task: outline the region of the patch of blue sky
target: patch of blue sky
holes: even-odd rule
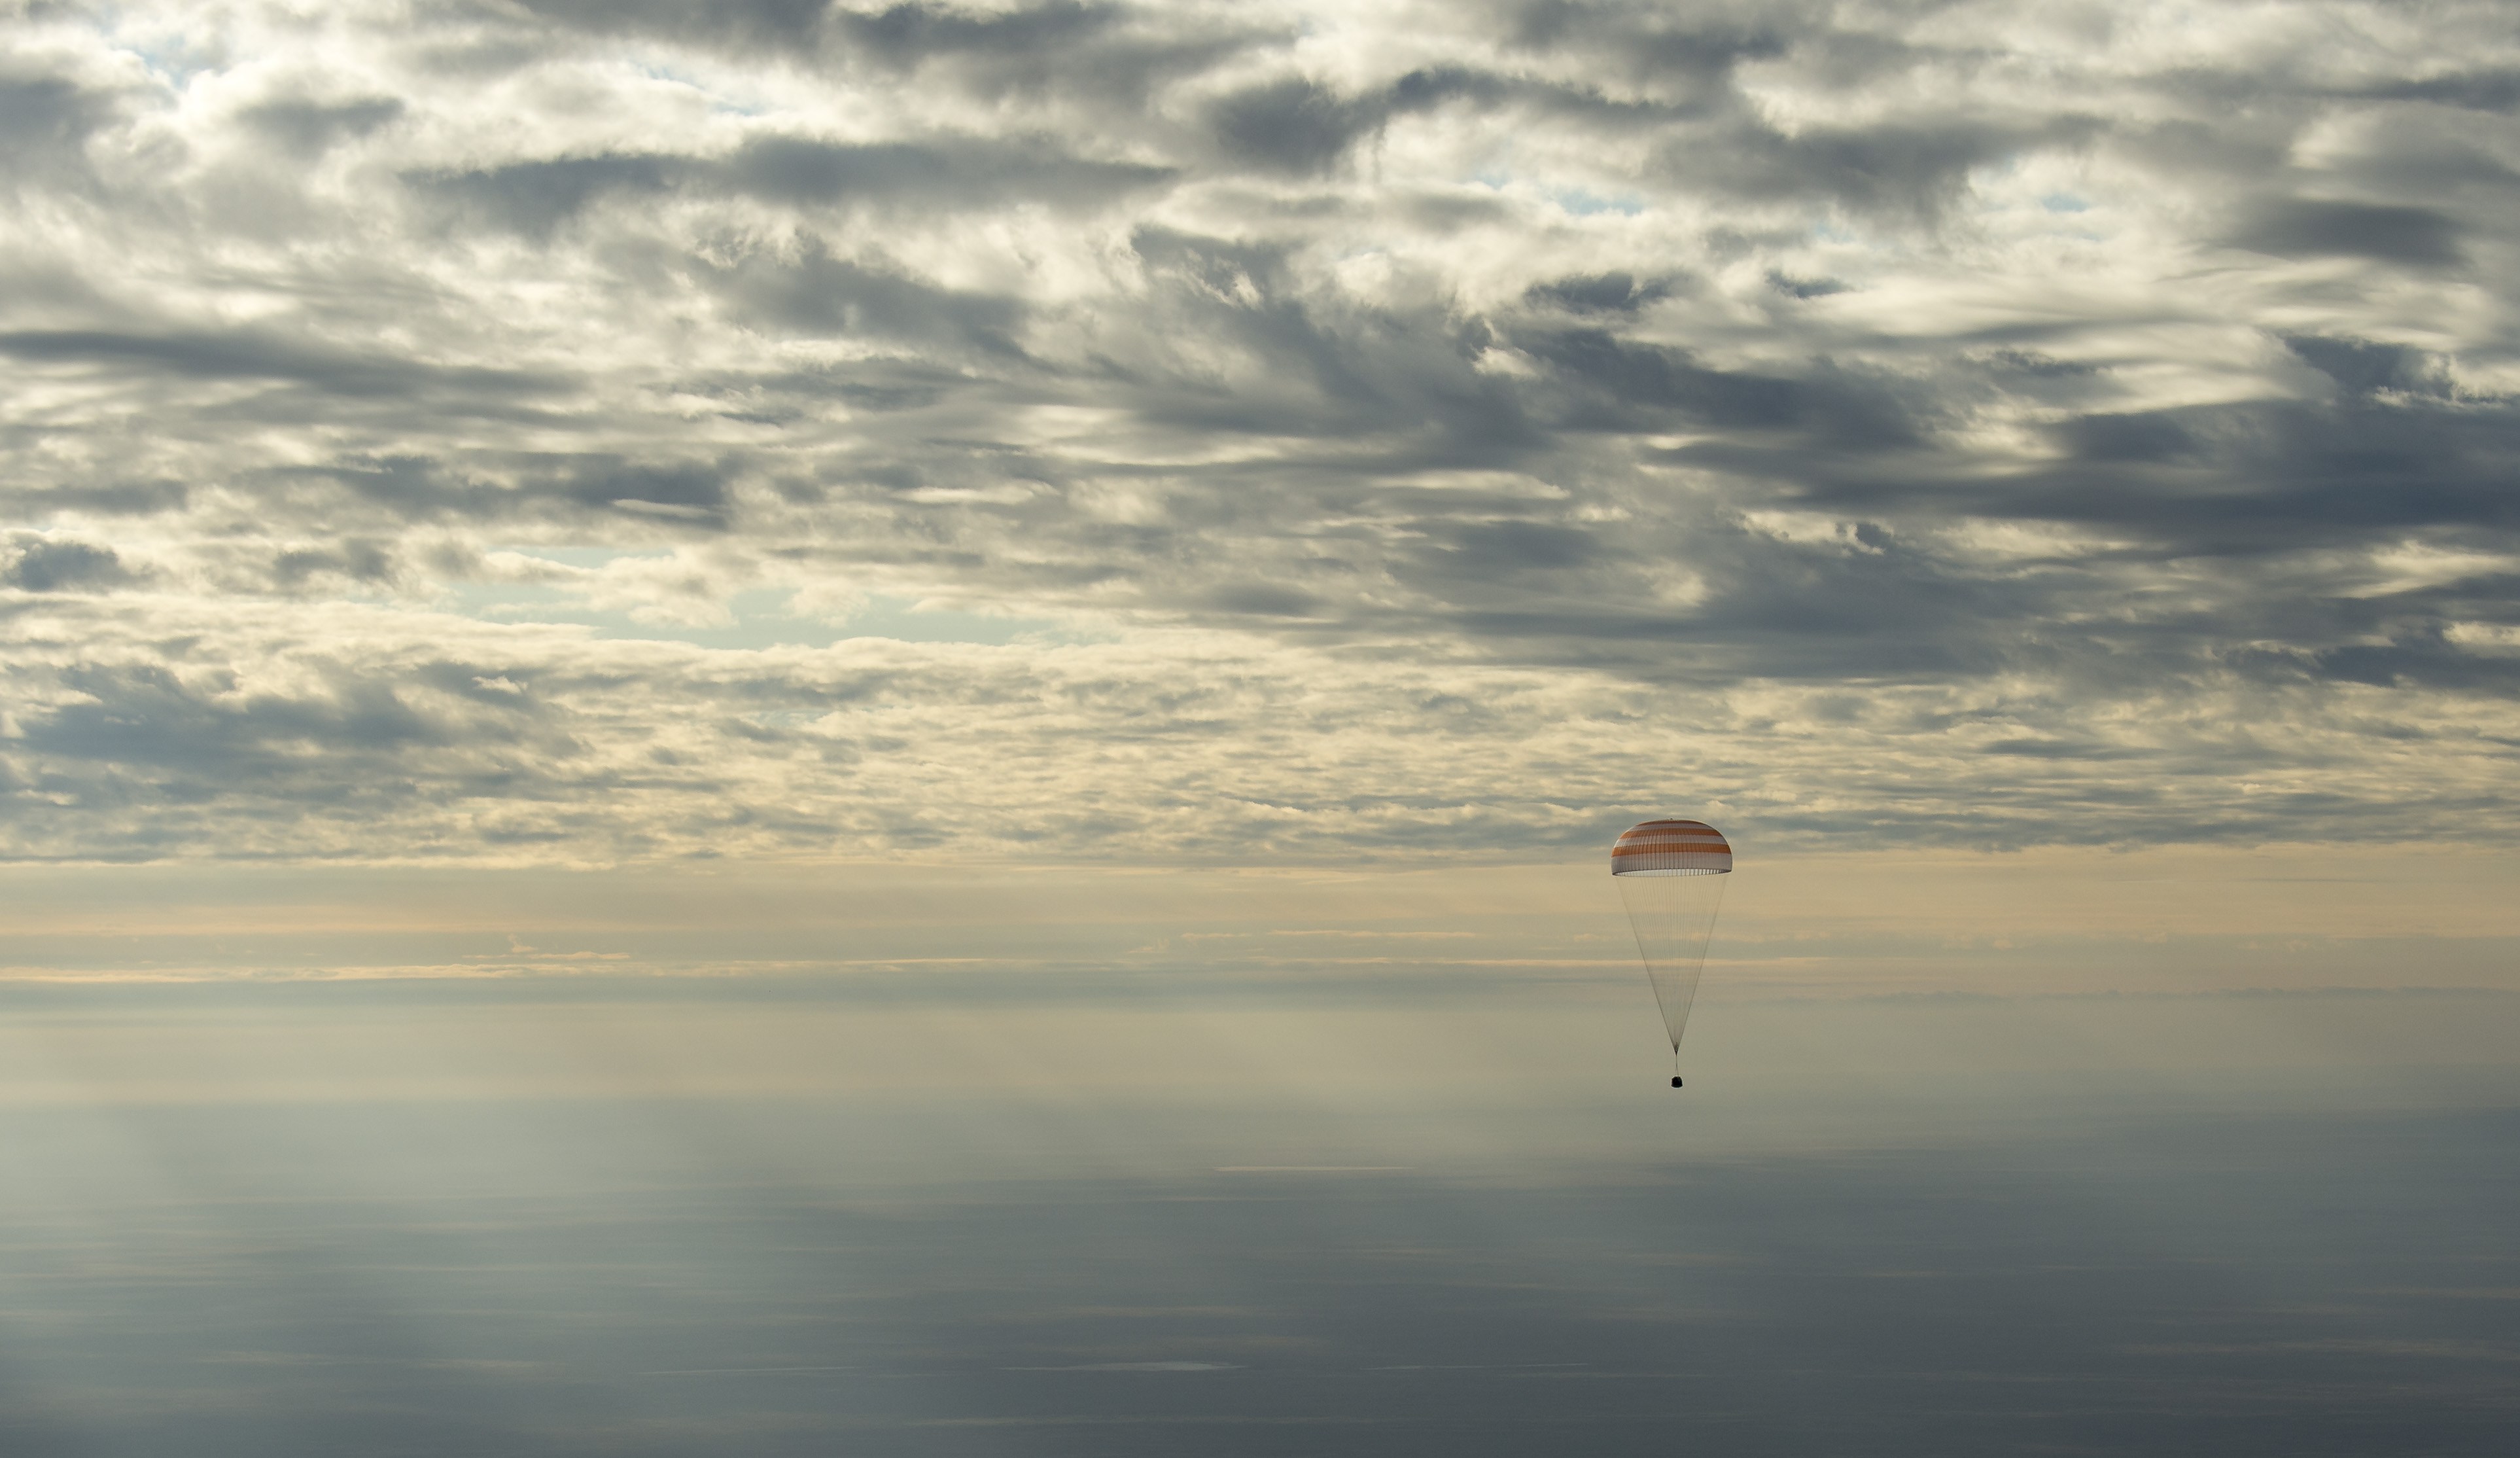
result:
[[[109,25],[106,32],[124,51],[140,60],[151,75],[174,91],[183,91],[194,77],[221,68],[212,53],[190,44],[186,36],[179,32],[158,32],[143,38],[114,38]]]
[[[2049,212],[2075,213],[2089,210],[2092,205],[2087,200],[2073,194],[2060,192],[2047,195],[2039,200],[2042,206]]]
[[[1591,215],[1606,213],[1634,216],[1642,214],[1647,206],[1643,199],[1634,195],[1599,195],[1581,188],[1550,191],[1549,198],[1566,212],[1578,215]]]
[[[724,114],[750,116],[767,114],[768,108],[729,97],[719,87],[671,66],[649,59],[632,59],[629,63],[632,69],[649,78],[686,87],[707,98],[712,111]]]
[[[1645,199],[1636,194],[1599,194],[1584,188],[1542,189],[1541,195],[1569,214],[1592,215],[1608,212],[1628,216],[1641,215],[1648,205]],[[1495,169],[1482,169],[1472,174],[1471,181],[1495,191],[1512,191],[1519,180],[1510,172]]]

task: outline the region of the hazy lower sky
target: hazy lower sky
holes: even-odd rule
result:
[[[2507,3],[1823,4],[494,0],[0,5],[0,1449],[36,1458],[356,1454],[1899,1453],[2498,1453],[2520,1418],[2520,1285],[2507,1226],[2520,1121],[2520,37]],[[1602,859],[1621,829],[1668,813],[1715,823],[1737,850],[1680,1092]]]

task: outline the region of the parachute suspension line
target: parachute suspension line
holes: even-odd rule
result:
[[[1720,832],[1698,820],[1663,819],[1642,823],[1621,836],[1611,853],[1613,879],[1628,912],[1642,961],[1674,1052],[1673,1086],[1681,1086],[1678,1057],[1709,939],[1732,867],[1732,849]]]
[[[1663,920],[1642,895],[1627,895],[1631,922],[1651,993],[1663,1018],[1676,1060],[1681,1034],[1687,1016],[1686,1005],[1679,1009],[1676,1021],[1671,999],[1666,993],[1663,980],[1657,973],[1658,953],[1661,949],[1657,942],[1668,939],[1658,922]],[[1620,888],[1624,893],[1630,889],[1624,885]]]

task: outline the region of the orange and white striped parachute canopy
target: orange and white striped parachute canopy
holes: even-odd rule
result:
[[[1620,836],[1611,852],[1613,876],[1701,876],[1726,874],[1733,870],[1731,847],[1720,832],[1702,822],[1688,819],[1658,819],[1641,823]]]

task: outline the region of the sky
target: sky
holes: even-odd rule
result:
[[[428,1452],[1163,1452],[1667,1451],[1675,1430],[1729,1450],[2486,1452],[2520,1401],[2506,1209],[2520,1105],[2520,36],[2493,3],[1782,4],[453,0],[0,5],[0,1436],[30,1454]],[[1661,813],[1714,822],[1737,851],[1680,1101],[1600,854],[1621,829]]]
[[[14,204],[4,224],[10,857],[45,861],[183,857],[589,864],[699,855],[961,856],[1238,864],[1442,854],[1573,859],[1644,814],[1689,807],[1766,850],[2509,841],[2513,609],[2512,40],[2498,6],[1215,6],[975,8],[524,4],[19,6],[0,108]]]

